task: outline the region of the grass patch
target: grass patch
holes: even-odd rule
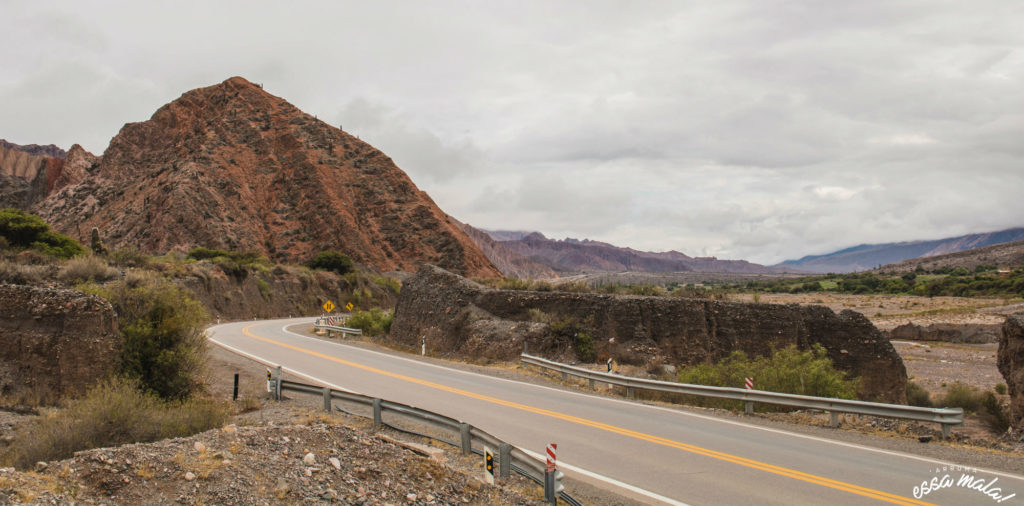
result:
[[[90,281],[101,283],[114,279],[120,276],[120,272],[115,268],[111,267],[104,258],[94,255],[87,255],[73,258],[67,261],[62,268],[57,278],[67,283],[77,283]]]

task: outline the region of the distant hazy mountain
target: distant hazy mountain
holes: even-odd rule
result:
[[[472,239],[488,258],[505,276],[523,279],[554,279],[560,276],[548,265],[534,261],[510,249],[501,242],[493,238],[494,232],[488,232],[460,222],[453,217],[449,216],[449,220],[460,227]],[[520,232],[501,232],[512,236]]]
[[[927,257],[969,250],[1012,241],[1024,240],[1024,228],[1015,228],[995,232],[974,234],[950,238],[927,241],[917,241],[881,244],[865,244],[837,251],[829,254],[806,256],[798,260],[790,260],[783,262],[777,266],[788,266],[803,270],[821,273],[840,273],[869,270],[885,265],[916,258]]]
[[[513,267],[494,254],[495,250],[507,258],[516,259],[517,265],[524,265],[523,261],[546,266],[559,273],[606,272],[702,272],[759,274],[766,273],[799,272],[799,269],[789,266],[769,267],[740,260],[720,260],[714,257],[691,257],[676,251],[655,253],[633,250],[598,241],[570,239],[558,240],[549,239],[539,232],[505,231],[485,231],[494,241],[494,245],[485,245],[481,239],[473,234],[469,234],[506,275],[517,276]]]
[[[972,271],[980,265],[994,266],[1000,268],[1013,268],[1024,265],[1024,240],[997,244],[959,252],[906,260],[896,263],[882,266],[879,271],[900,273],[914,271],[919,265],[928,272],[945,267],[957,268],[962,267]]]

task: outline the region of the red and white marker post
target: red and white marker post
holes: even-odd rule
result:
[[[753,378],[749,377],[745,377],[745,387],[748,391],[753,389]]]
[[[745,414],[753,414],[753,402],[749,401],[744,401],[744,410]],[[753,377],[745,377],[745,390],[753,390]]]
[[[560,482],[560,472],[557,471],[556,457],[557,443],[552,443],[546,446],[547,457],[546,461],[545,482],[545,499],[548,503],[553,505],[557,504],[557,497],[562,488]]]

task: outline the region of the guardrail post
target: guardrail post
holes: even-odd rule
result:
[[[276,369],[276,374],[275,387],[274,398],[277,402],[281,400],[282,384],[282,379],[283,371],[282,366],[278,365]]]
[[[750,415],[748,414],[753,414],[754,410],[752,401],[744,401],[744,413]]]
[[[588,388],[592,390],[595,389],[595,382],[593,378],[589,378],[588,381]]]
[[[839,424],[838,412],[834,410],[830,411],[830,427],[836,428],[840,425]]]
[[[499,446],[499,461],[500,465],[499,470],[499,476],[502,478],[509,478],[511,473],[511,445],[507,443],[501,443]]]
[[[634,387],[630,386],[626,386],[626,394],[627,398],[631,399],[635,399],[636,395]]]
[[[567,381],[568,379],[568,374],[565,372],[563,372],[561,373],[562,381]]]
[[[373,424],[375,429],[380,429],[382,426],[382,400],[378,398],[373,398]]]
[[[327,387],[324,387],[322,392],[323,394],[324,410],[329,413],[331,412],[331,389]]]
[[[460,423],[460,429],[462,452],[465,455],[469,455],[472,450],[472,443],[470,430],[471,426],[465,423]]]
[[[950,424],[941,424],[942,439],[945,440],[949,438],[952,425]]]

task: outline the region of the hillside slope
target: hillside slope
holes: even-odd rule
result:
[[[790,266],[813,272],[824,273],[830,272],[841,273],[867,270],[909,259],[930,257],[938,255],[974,249],[996,244],[1024,240],[1024,228],[1014,228],[1005,230],[987,233],[973,234],[936,240],[877,244],[865,244],[823,255],[806,256],[800,259],[782,262],[779,266]]]
[[[100,230],[108,247],[130,247],[154,254],[203,246],[235,250],[255,250],[278,262],[302,262],[321,251],[331,249],[347,252],[354,260],[386,271],[413,270],[423,261],[472,276],[495,277],[501,274],[460,228],[383,153],[355,137],[314,118],[239,76],[213,86],[190,91],[156,111],[150,120],[125,125],[100,158],[81,165],[81,179],[54,191],[30,208],[60,231],[83,241],[94,226]]]
[[[1002,243],[970,250],[921,258],[916,258],[882,266],[878,271],[889,272],[909,272],[914,270],[920,265],[925,271],[932,271],[946,267],[955,268],[962,267],[972,271],[980,265],[993,266],[1000,268],[1011,268],[1024,266],[1024,240],[1006,243]]]

